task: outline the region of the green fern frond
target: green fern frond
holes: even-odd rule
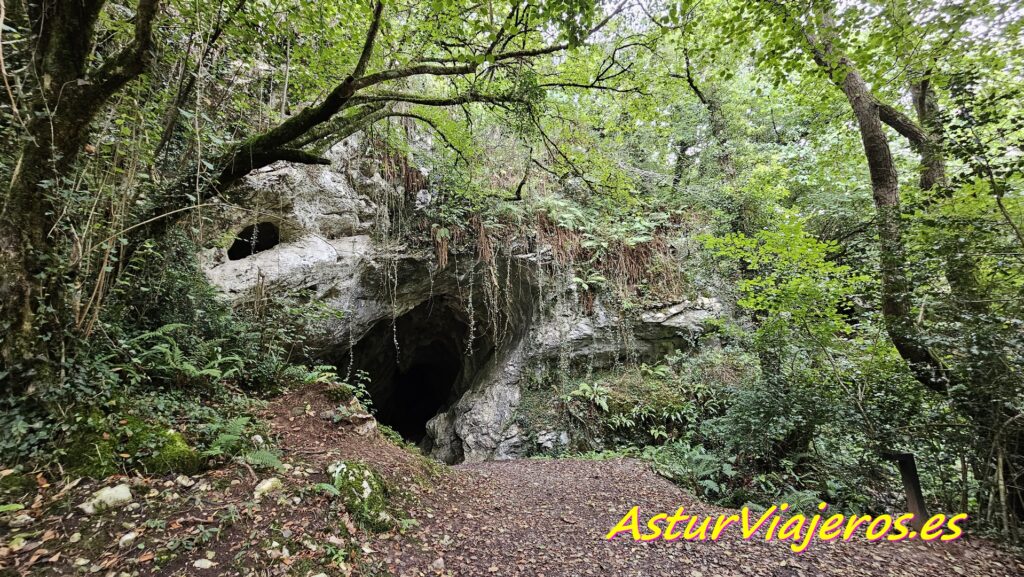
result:
[[[269,469],[280,471],[284,469],[283,464],[278,456],[267,450],[259,449],[245,454],[243,458],[246,462],[255,467]]]

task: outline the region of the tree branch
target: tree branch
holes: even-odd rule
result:
[[[377,35],[379,31],[383,10],[383,4],[381,0],[377,0],[375,4],[371,23],[366,36],[362,52],[355,68],[351,76],[357,79],[363,76],[365,70],[372,55],[373,49]]]
[[[572,88],[587,89],[602,90],[619,93],[629,93],[645,95],[648,94],[638,87],[625,88],[621,88],[598,84],[595,81],[589,84],[575,83],[570,82],[562,83],[542,83],[537,86],[541,88]]]
[[[302,148],[342,131],[349,125],[360,121],[385,107],[386,103],[371,103],[363,106],[358,109],[352,114],[334,118],[327,122],[312,130],[307,134],[293,143],[295,147]]]
[[[469,161],[460,149],[459,149],[452,143],[441,129],[430,119],[415,113],[401,112],[387,112],[386,117],[405,117],[419,120],[427,124],[437,133],[444,143],[456,153],[468,167]]]
[[[555,53],[570,48],[570,43],[561,43],[537,48],[503,52],[493,55],[492,61],[497,61],[538,56]],[[607,16],[592,28],[583,39],[588,39],[604,27],[625,8],[628,0],[623,0],[610,11]],[[420,62],[448,63],[465,62],[477,57],[474,55],[445,58],[423,58]]]
[[[464,94],[450,97],[428,97],[405,93],[389,92],[367,95],[363,95],[352,97],[352,102],[357,103],[386,102],[404,102],[429,106],[451,106],[475,102],[498,104],[521,102],[521,99],[510,96],[483,94],[473,91]]]
[[[320,150],[328,150],[342,140],[384,118],[388,116],[389,110],[385,109],[381,110],[379,108],[369,113],[358,115],[347,122],[338,126],[333,132],[323,135],[319,140],[328,139],[326,143],[319,144],[316,148]]]
[[[872,96],[876,107],[877,107],[881,121],[895,130],[900,134],[905,137],[916,147],[920,147],[929,143],[932,137],[907,115],[895,108],[878,100],[877,97]]]
[[[168,108],[161,137],[154,149],[154,157],[159,157],[173,135],[183,105],[192,95],[199,74],[204,64],[210,57],[225,28],[244,7],[248,0],[238,0],[227,17],[222,19],[218,10],[218,20],[198,59],[196,72],[190,75],[186,69],[189,59],[185,58],[182,71],[182,79],[178,82],[179,88],[172,103]],[[183,80],[187,74],[188,80],[182,85]]]
[[[473,63],[458,66],[448,66],[436,64],[421,64],[403,68],[383,71],[371,74],[357,80],[353,83],[353,87],[357,90],[378,84],[386,81],[421,75],[447,76],[473,73],[479,65]]]
[[[148,56],[153,46],[153,24],[160,8],[159,0],[139,0],[136,11],[134,37],[132,42],[104,64],[91,78],[92,87],[82,97],[88,99],[100,99],[104,101],[127,83],[135,78],[145,70]]]

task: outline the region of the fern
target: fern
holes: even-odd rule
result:
[[[330,495],[336,497],[341,495],[341,491],[333,485],[328,483],[317,483],[314,488]]]
[[[251,418],[244,416],[237,417],[227,422],[221,429],[222,433],[232,435],[240,436],[244,434],[245,430],[251,422]]]
[[[317,365],[303,375],[303,382],[307,384],[328,384],[337,382],[339,377],[334,366],[328,365]]]
[[[216,437],[207,449],[203,451],[203,455],[209,457],[219,456],[227,454],[235,454],[239,449],[246,429],[252,420],[248,417],[243,416],[232,419],[226,423],[210,425],[209,429],[211,433],[215,433]]]
[[[277,455],[265,449],[259,449],[246,453],[243,457],[244,461],[255,467],[266,469],[273,469],[281,472],[284,468],[283,464]]]
[[[589,401],[600,408],[605,412],[609,412],[608,397],[611,391],[605,386],[598,384],[591,385],[587,383],[580,383],[575,390],[569,393],[568,398],[580,397]]]

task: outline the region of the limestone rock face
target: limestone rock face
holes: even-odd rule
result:
[[[684,330],[693,333],[699,333],[704,322],[721,315],[723,308],[722,304],[717,299],[706,297],[701,297],[692,301],[686,300],[657,310],[644,313],[641,317],[644,323],[651,325],[659,325],[671,330]]]
[[[724,313],[721,303],[712,298],[683,299],[628,320],[598,298],[589,314],[581,309],[570,275],[566,278],[539,278],[538,270],[552,252],[543,246],[529,252],[525,247],[505,247],[492,270],[477,261],[475,251],[451,255],[447,266],[441,269],[428,238],[419,246],[397,233],[404,219],[429,205],[432,196],[426,191],[406,191],[382,177],[375,161],[362,156],[360,140],[351,137],[330,151],[331,166],[297,166],[276,164],[248,176],[241,186],[255,211],[225,211],[221,247],[205,249],[201,257],[206,274],[227,299],[242,301],[261,295],[301,291],[343,314],[307,343],[319,353],[315,361],[370,372],[370,389],[379,420],[400,429],[407,419],[419,418],[421,438],[412,438],[437,458],[450,463],[512,458],[527,453],[531,445],[515,422],[521,384],[539,364],[585,358],[594,366],[607,366],[629,354],[652,358],[685,346],[701,333],[704,321]],[[459,365],[451,371],[449,388],[432,392],[430,415],[411,415],[398,402],[416,389],[402,389],[404,381],[429,379],[445,369],[445,363]],[[280,232],[278,244],[233,260],[228,245],[244,228],[263,222],[270,223]],[[502,297],[495,299],[484,288],[492,286],[496,268]],[[558,434],[551,443],[565,445]]]

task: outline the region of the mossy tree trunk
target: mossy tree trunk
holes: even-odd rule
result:
[[[106,0],[45,0],[19,7],[10,14],[12,24],[24,31],[34,50],[27,64],[32,67],[34,84],[23,88],[24,98],[20,108],[22,147],[17,155],[11,181],[0,214],[0,319],[4,335],[0,344],[0,372],[6,373],[7,386],[23,390],[33,383],[44,385],[54,377],[55,362],[67,337],[63,323],[69,305],[62,281],[66,271],[55,238],[60,212],[60,191],[72,177],[77,158],[88,143],[91,122],[114,94],[145,71],[152,44],[152,26],[159,8],[158,0],[139,0],[135,16],[134,39],[124,48],[91,70],[88,63],[93,47],[96,23]]]

